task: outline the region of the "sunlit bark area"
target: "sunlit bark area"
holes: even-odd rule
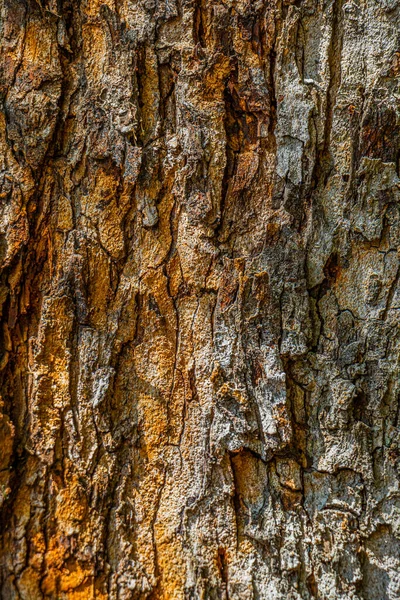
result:
[[[0,382],[0,598],[6,600],[394,600],[400,599],[400,438],[399,434],[400,278],[400,2],[389,0],[1,0],[0,143]]]

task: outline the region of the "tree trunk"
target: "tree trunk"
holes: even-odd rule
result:
[[[394,0],[2,0],[1,149],[1,410],[0,414],[1,598],[5,600],[157,600],[400,599],[400,442],[399,432],[400,278],[400,109],[400,4]]]

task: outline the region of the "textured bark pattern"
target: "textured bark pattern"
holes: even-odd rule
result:
[[[400,6],[395,0],[5,0],[1,8],[2,52],[0,134],[1,262],[1,410],[0,414],[1,598],[7,600],[252,599],[337,599],[394,600],[400,598],[399,278]]]

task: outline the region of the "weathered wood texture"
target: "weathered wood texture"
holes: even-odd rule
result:
[[[0,422],[1,598],[5,600],[256,599],[396,600],[400,598],[399,279],[400,6],[397,0],[2,0],[0,169],[1,233],[1,418]]]

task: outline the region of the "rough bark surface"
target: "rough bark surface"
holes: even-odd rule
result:
[[[393,600],[400,599],[400,439],[399,434],[400,200],[400,8],[398,0],[3,0],[1,5],[0,220],[1,296],[0,525],[1,598],[5,600],[255,599],[338,599]]]

